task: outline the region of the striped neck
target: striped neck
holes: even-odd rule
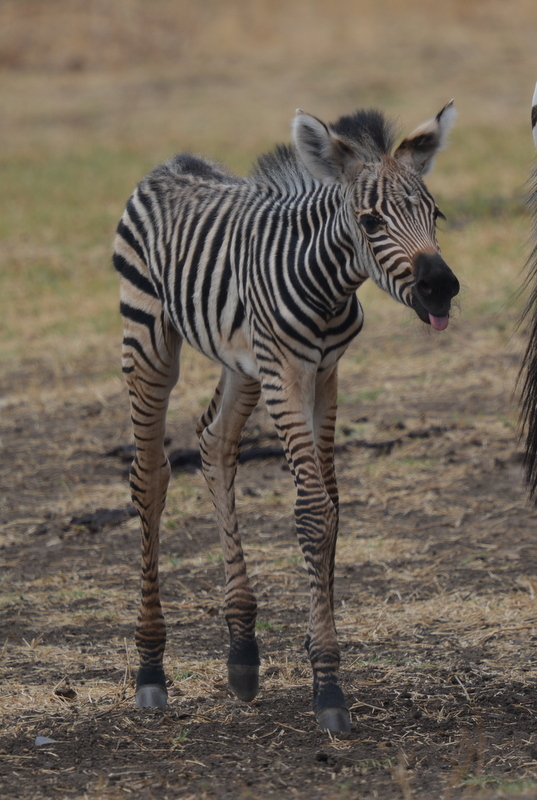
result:
[[[266,228],[263,234],[268,245],[269,257],[267,264],[272,280],[285,276],[312,312],[325,320],[330,319],[369,276],[360,265],[356,234],[352,228],[353,223],[343,190],[339,185],[328,186],[318,185],[300,197],[286,195],[277,197],[270,193],[270,201],[265,220]],[[276,244],[270,248],[271,240]]]

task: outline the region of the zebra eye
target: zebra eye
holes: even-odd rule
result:
[[[384,225],[384,221],[381,217],[370,214],[363,214],[360,218],[360,224],[364,229],[367,234],[374,234],[378,232],[380,228]]]

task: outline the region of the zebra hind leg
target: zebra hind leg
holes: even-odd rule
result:
[[[164,324],[156,307],[155,314],[130,312],[124,303],[125,333],[123,344],[123,368],[129,392],[136,453],[130,472],[130,485],[132,498],[141,522],[142,568],[141,599],[135,637],[140,663],[136,684],[136,706],[141,707],[161,707],[167,704],[167,692],[163,661],[166,639],[166,628],[160,600],[159,577],[159,529],[161,515],[165,505],[171,467],[164,451],[165,421],[170,392],[177,381],[179,373],[179,356],[182,340],[174,330]]]
[[[238,698],[247,702],[252,701],[257,694],[259,686],[259,655],[255,632],[257,604],[248,580],[235,509],[234,482],[240,447],[239,442],[242,429],[257,403],[260,395],[259,383],[233,373],[225,367],[212,401],[198,423],[197,431],[200,441],[203,473],[212,496],[223,551],[225,571],[225,616],[230,636],[230,648],[228,660],[228,686]]]

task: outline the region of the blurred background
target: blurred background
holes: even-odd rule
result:
[[[503,308],[520,283],[529,227],[523,210],[523,194],[533,155],[528,112],[537,72],[537,6],[533,0],[447,0],[443,2],[383,0],[374,3],[357,0],[151,0],[0,0],[0,341],[1,375],[27,376],[25,365],[40,362],[40,370],[63,372],[89,353],[105,371],[120,342],[116,280],[110,265],[110,245],[117,220],[132,188],[148,169],[181,149],[203,153],[244,174],[257,153],[289,137],[289,122],[298,106],[328,121],[361,106],[376,106],[400,120],[402,135],[454,98],[460,115],[449,145],[428,181],[448,218],[441,243],[448,259],[465,286],[461,301],[466,319],[492,315],[505,321]],[[391,324],[393,304],[373,292],[369,301],[374,317]]]
[[[525,209],[526,182],[536,158],[530,127],[530,105],[537,74],[537,1],[530,0],[0,0],[0,564],[2,584],[2,751],[7,798],[78,797],[192,797],[193,783],[227,796],[255,797],[259,781],[267,781],[275,798],[293,777],[293,797],[356,797],[347,775],[360,777],[360,797],[396,797],[393,768],[402,769],[401,797],[477,797],[469,789],[498,787],[498,796],[537,796],[535,729],[535,509],[529,509],[520,467],[515,385],[526,338],[525,324],[517,328],[531,223]],[[223,701],[221,554],[213,529],[211,502],[198,469],[172,480],[161,532],[161,558],[168,620],[175,635],[168,662],[177,687],[176,723],[141,720],[117,699],[131,690],[127,676],[135,662],[132,637],[138,591],[138,520],[130,516],[127,477],[132,437],[127,394],[120,368],[121,330],[117,277],[110,262],[114,231],[132,189],[149,169],[182,150],[206,155],[245,175],[256,155],[289,138],[290,122],[298,106],[328,122],[359,107],[377,107],[398,120],[402,137],[454,98],[459,114],[450,142],[426,180],[446,218],[438,233],[443,255],[461,282],[461,295],[447,331],[437,334],[371,284],[360,288],[366,326],[341,363],[337,436],[343,532],[338,550],[339,631],[345,643],[345,681],[360,710],[359,738],[333,746],[300,733],[304,718],[288,691],[302,685],[303,707],[309,709],[311,677],[302,648],[307,600],[290,518],[294,497],[292,479],[277,460],[247,464],[238,483],[238,507],[254,582],[259,588],[262,649],[271,654],[267,706],[244,713]],[[195,421],[211,398],[219,367],[184,348],[181,382],[168,411],[170,449],[196,447]],[[250,422],[251,440],[271,444],[272,426],[261,406]],[[43,733],[57,741],[61,756],[32,744]]]

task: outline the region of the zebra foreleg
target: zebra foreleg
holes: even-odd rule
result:
[[[296,379],[284,381],[281,388],[275,381],[264,385],[263,390],[268,409],[273,417],[295,480],[296,487],[295,518],[298,540],[305,558],[310,587],[310,613],[306,646],[313,669],[313,705],[320,728],[339,733],[350,731],[350,719],[343,692],[339,686],[338,675],[340,656],[336,635],[333,610],[333,581],[334,559],[338,523],[337,492],[333,467],[330,462],[333,445],[333,421],[329,420],[335,406],[335,373],[327,380],[305,375],[296,368],[287,370]],[[326,398],[315,400],[326,390]]]
[[[249,702],[256,697],[259,686],[259,656],[255,630],[257,603],[248,579],[236,516],[234,483],[240,447],[239,443],[242,430],[258,401],[260,394],[259,383],[243,377],[224,368],[212,401],[198,424],[203,473],[212,496],[223,552],[225,571],[225,616],[230,636],[230,648],[228,660],[228,686],[240,700]]]
[[[165,420],[170,392],[178,379],[181,338],[169,327],[164,328],[155,302],[155,317],[147,313],[137,315],[135,309],[129,312],[125,303],[122,304],[125,320],[125,333],[123,345],[123,367],[129,391],[136,452],[130,474],[131,495],[141,521],[142,570],[141,599],[135,637],[140,663],[136,684],[136,703],[138,707],[157,707],[167,705],[167,692],[163,661],[166,639],[166,627],[160,599],[158,562],[159,556],[159,528],[161,515],[165,505],[170,473],[170,466],[164,450]]]
[[[327,553],[328,595],[334,628],[334,576],[336,545],[339,521],[339,499],[334,460],[334,438],[337,413],[337,366],[333,370],[319,373],[316,382],[314,414],[314,428],[316,452],[325,489],[332,502],[335,514],[334,533],[328,536],[326,544]],[[350,720],[343,693],[337,683],[324,683],[317,680],[314,669],[314,702],[318,722],[321,728],[341,733],[350,731]],[[313,612],[314,606],[312,601],[312,611],[307,639],[307,650],[312,658]],[[337,653],[337,670],[339,667],[339,647]]]
[[[334,506],[336,513],[336,534],[333,538],[333,547],[329,562],[329,590],[332,612],[334,608],[334,574],[336,545],[339,522],[339,498],[334,459],[334,440],[337,415],[337,366],[330,371],[322,372],[317,376],[314,412],[314,427],[316,450],[326,490]]]

